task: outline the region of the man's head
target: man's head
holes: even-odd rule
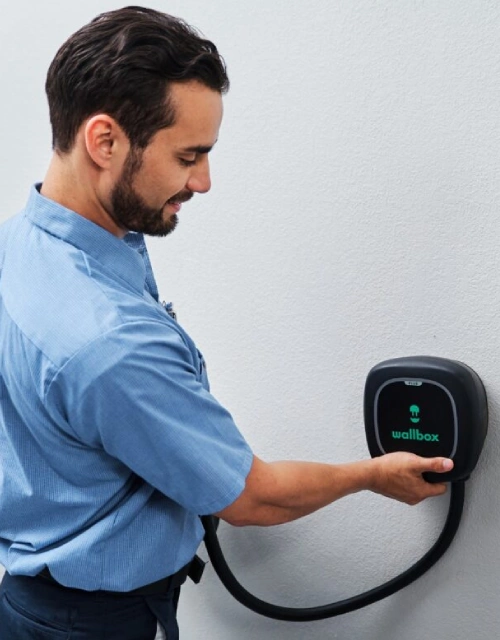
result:
[[[46,84],[55,153],[61,159],[73,155],[79,142],[85,146],[89,161],[97,171],[96,196],[100,204],[120,229],[129,229],[157,235],[168,233],[175,225],[179,203],[190,198],[194,191],[205,192],[210,187],[207,154],[217,138],[222,113],[221,95],[227,91],[229,83],[224,64],[214,45],[181,20],[147,8],[129,7],[100,15],[69,38],[58,51],[49,69]]]

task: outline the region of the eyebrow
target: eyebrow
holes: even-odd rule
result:
[[[214,145],[204,146],[206,145],[197,145],[189,147],[184,148],[180,151],[184,152],[193,153],[205,154],[210,152],[215,144],[214,142]]]

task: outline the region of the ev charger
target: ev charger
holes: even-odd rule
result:
[[[407,451],[426,457],[443,456],[454,460],[454,469],[445,473],[425,473],[424,478],[430,482],[447,482],[467,479],[477,464],[487,432],[488,414],[486,391],[478,375],[469,366],[457,361],[428,356],[417,356],[392,359],[379,363],[370,370],[365,384],[364,409],[366,435],[370,454],[374,457],[397,451]]]

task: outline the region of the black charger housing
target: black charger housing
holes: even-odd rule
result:
[[[366,435],[370,454],[374,457],[396,451],[407,451],[426,457],[443,456],[454,460],[454,467],[449,473],[424,473],[425,479],[430,482],[447,482],[467,479],[477,464],[486,436],[488,424],[487,396],[481,380],[475,371],[461,362],[433,356],[412,356],[392,359],[379,363],[370,370],[366,380],[364,396],[364,414]]]

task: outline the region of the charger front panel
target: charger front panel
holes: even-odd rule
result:
[[[421,456],[430,457],[438,456],[453,457],[457,447],[457,410],[452,396],[444,386],[431,380],[412,378],[396,378],[387,381],[380,386],[375,396],[374,411],[375,434],[381,454],[396,451],[408,451]]]

